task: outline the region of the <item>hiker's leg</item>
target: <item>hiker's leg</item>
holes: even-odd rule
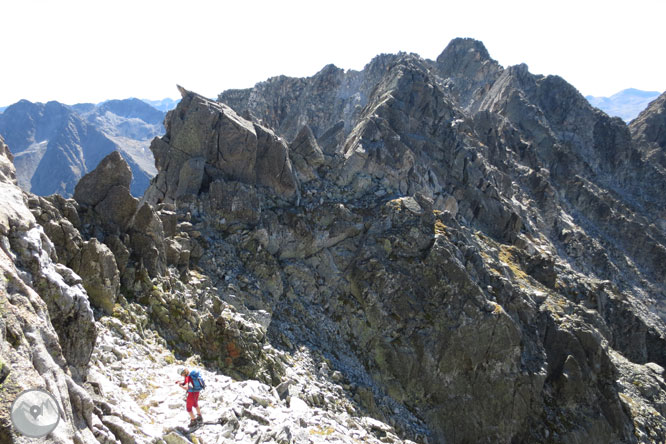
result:
[[[194,392],[193,393],[192,392],[193,398],[192,406],[197,409],[196,410],[199,416],[201,415],[200,413],[200,409],[198,403],[200,392]]]
[[[191,392],[189,396],[188,397],[188,401],[190,408],[190,413],[193,420],[194,420],[194,416],[192,410],[191,412],[192,407],[196,408],[197,413],[199,418],[201,415],[200,409],[198,405],[199,392]]]
[[[191,419],[192,420],[196,419],[192,410],[194,405],[196,404],[196,400],[195,393],[193,392],[188,392],[186,403],[186,409]]]

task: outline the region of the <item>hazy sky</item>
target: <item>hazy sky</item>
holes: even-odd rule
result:
[[[444,1],[394,0],[374,1],[253,1],[83,0],[0,0],[0,105],[7,105],[24,98],[32,101],[97,102],[105,99],[134,97],[154,99],[177,96],[176,83],[212,98],[227,88],[245,88],[274,75],[311,76],[329,63],[345,69],[360,69],[378,53],[413,52],[431,60],[437,57],[453,37],[471,37],[482,40],[493,58],[504,66],[526,62],[533,74],[559,74],[586,95],[610,95],[628,87],[660,91],[666,90],[666,69],[664,21],[666,0],[598,1],[580,0],[478,1],[470,0]]]

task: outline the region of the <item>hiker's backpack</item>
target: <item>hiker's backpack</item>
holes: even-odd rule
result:
[[[189,373],[189,375],[192,381],[192,385],[193,385],[191,390],[197,392],[203,390],[206,386],[204,381],[200,374],[198,370],[194,370]]]

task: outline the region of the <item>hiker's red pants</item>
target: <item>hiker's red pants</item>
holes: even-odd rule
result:
[[[186,410],[187,412],[191,412],[193,407],[198,407],[198,403],[199,393],[201,392],[188,392],[186,402]]]

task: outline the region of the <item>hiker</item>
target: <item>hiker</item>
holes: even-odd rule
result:
[[[177,381],[176,383],[187,391],[186,409],[191,419],[189,427],[192,427],[203,424],[203,420],[200,409],[198,405],[198,400],[200,392],[205,386],[197,370],[191,372],[186,368],[182,368],[179,372],[184,378],[183,382]],[[193,406],[197,412],[197,416],[196,419],[192,410]]]

